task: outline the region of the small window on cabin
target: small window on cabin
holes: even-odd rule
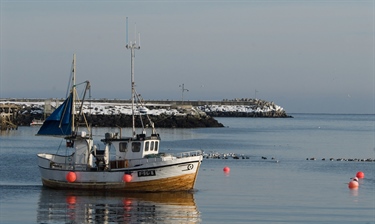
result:
[[[158,151],[158,141],[155,141],[155,146],[154,150],[157,151]]]
[[[141,143],[139,142],[133,142],[132,145],[132,152],[140,152],[141,147]]]
[[[149,141],[145,142],[145,151],[148,151],[149,149],[149,142],[147,142]],[[152,151],[152,148],[151,149]]]
[[[119,145],[119,151],[122,152],[127,152],[127,142],[120,142]]]
[[[151,141],[151,146],[150,151],[153,151],[154,149],[154,141]]]

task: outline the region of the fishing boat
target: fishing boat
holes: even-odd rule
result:
[[[201,150],[196,150],[174,154],[160,152],[160,145],[161,139],[155,128],[153,123],[147,114],[140,115],[136,108],[144,107],[140,95],[136,93],[134,79],[134,51],[141,48],[135,42],[127,44],[126,48],[131,50],[131,64],[132,134],[123,138],[121,129],[116,133],[105,133],[100,142],[105,146],[95,145],[92,133],[82,108],[84,104],[86,93],[90,86],[89,81],[83,82],[86,86],[82,99],[79,99],[76,88],[80,84],[76,84],[76,58],[74,54],[73,59],[70,92],[65,100],[45,121],[36,135],[60,136],[65,140],[66,144],[58,149],[57,154],[43,153],[37,154],[39,168],[43,185],[51,188],[97,190],[105,190],[137,192],[156,192],[193,190],[203,157]],[[137,114],[140,119],[147,117],[149,125],[145,127],[142,120],[142,128],[135,127],[135,118]],[[151,129],[151,134],[147,134],[146,129]],[[78,124],[84,122],[84,127]],[[139,134],[135,133],[138,128]]]

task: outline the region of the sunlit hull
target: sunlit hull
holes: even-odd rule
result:
[[[138,192],[152,192],[171,191],[190,190],[194,188],[195,183],[202,157],[201,155],[181,158],[176,158],[172,160],[155,162],[151,161],[140,166],[118,169],[110,169],[101,171],[95,170],[84,170],[64,169],[60,167],[56,168],[52,168],[53,161],[47,159],[42,156],[47,154],[38,154],[39,166],[43,185],[52,188],[73,189],[100,190],[114,190]],[[74,172],[76,179],[70,182],[67,177],[70,172]],[[130,175],[132,180],[125,180],[124,175]]]

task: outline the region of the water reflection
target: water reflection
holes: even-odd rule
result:
[[[13,136],[17,135],[17,130],[0,130],[0,136]]]
[[[125,193],[117,192],[113,193],[105,192],[62,191],[59,191],[43,188],[40,194],[37,213],[37,223],[61,222],[70,223],[162,223],[200,223],[200,214],[195,203],[193,193],[189,192],[142,193]]]

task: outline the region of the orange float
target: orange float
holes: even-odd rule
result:
[[[352,189],[357,189],[359,187],[359,183],[358,182],[353,180],[354,181],[350,181],[348,185],[349,188]]]
[[[225,173],[229,173],[230,172],[230,168],[227,166],[223,168],[223,170]]]
[[[75,182],[77,177],[75,172],[69,172],[66,176],[66,180],[71,183]]]
[[[124,182],[131,182],[132,178],[133,177],[129,174],[124,174],[123,179]]]
[[[356,177],[361,179],[365,177],[364,173],[362,171],[358,171],[360,172],[357,172]]]

